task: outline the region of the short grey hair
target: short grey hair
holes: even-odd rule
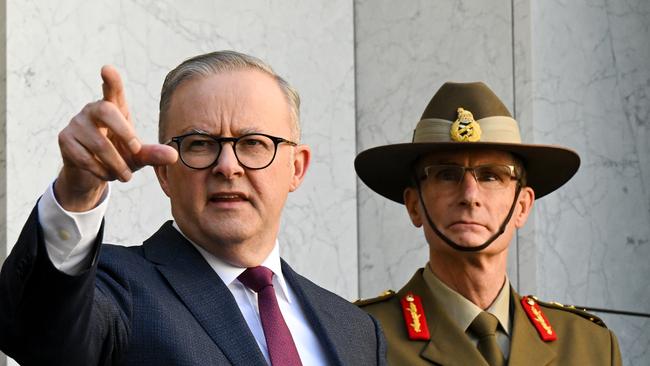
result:
[[[187,59],[167,74],[162,87],[159,108],[159,142],[163,144],[167,125],[165,119],[174,92],[183,81],[201,77],[205,77],[224,72],[244,70],[251,69],[261,71],[274,78],[286,98],[289,107],[291,120],[291,139],[295,142],[299,142],[300,136],[300,98],[298,92],[283,78],[274,72],[272,68],[265,62],[255,57],[235,51],[225,50],[200,55]]]

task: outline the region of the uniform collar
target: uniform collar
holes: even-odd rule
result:
[[[246,268],[235,266],[221,259],[210,253],[195,243],[184,234],[175,221],[171,225],[194,246],[224,283],[228,288],[235,283],[240,284],[237,278]],[[283,296],[288,303],[291,303],[291,297],[289,293],[286,281],[282,272],[279,250],[279,241],[276,239],[272,250],[261,265],[270,269],[275,275],[273,279],[274,285],[279,286],[280,292],[276,287],[276,292]]]
[[[435,294],[441,305],[447,312],[451,320],[463,331],[467,331],[469,326],[478,314],[482,312],[483,310],[457,292],[450,288],[439,279],[432,271],[429,264],[426,264],[423,274],[425,283]],[[492,304],[486,311],[496,316],[506,334],[510,335],[510,289],[509,282],[506,275],[506,279],[499,293]]]

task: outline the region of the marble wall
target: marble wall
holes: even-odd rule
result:
[[[289,197],[280,238],[284,256],[300,272],[348,299],[372,296],[387,288],[398,289],[428,259],[427,247],[420,231],[411,226],[403,207],[378,196],[357,180],[352,166],[356,152],[378,145],[409,141],[414,126],[433,93],[446,81],[484,80],[498,94],[520,122],[524,140],[537,143],[557,143],[575,148],[583,158],[581,170],[567,186],[536,203],[535,213],[511,245],[509,276],[519,291],[562,302],[650,313],[649,274],[650,224],[650,102],[650,5],[646,0],[548,1],[513,0],[448,2],[371,0],[307,2],[295,1],[236,2],[197,0],[187,3],[145,0],[40,2],[8,0],[6,6],[5,66],[6,103],[0,103],[0,138],[0,235],[8,244],[0,246],[0,259],[9,251],[36,199],[53,179],[61,165],[55,135],[84,104],[101,97],[100,65],[111,62],[122,71],[137,131],[145,141],[155,141],[159,90],[165,73],[188,56],[217,49],[235,49],[264,58],[302,93],[303,141],[313,147],[314,160],[304,185]],[[116,184],[107,219],[107,240],[136,245],[170,217],[168,204],[151,171],[144,169],[129,184]],[[650,324],[642,318],[602,315],[618,335],[626,364],[649,364]]]
[[[6,213],[6,158],[6,65],[6,57],[1,57],[0,60],[0,263],[6,257],[7,247],[2,240],[6,240]],[[6,26],[4,20],[0,30],[0,55],[6,55]],[[3,0],[0,3],[0,20],[6,19],[6,2]],[[5,366],[7,361],[2,352],[0,350],[0,366]]]
[[[536,251],[536,279],[529,284],[541,297],[596,307],[650,313],[650,263],[650,124],[650,4],[647,0],[611,1],[556,1],[532,2],[530,14],[532,41],[528,50],[533,56],[531,98],[525,108],[532,108],[532,136],[536,143],[556,143],[574,147],[582,157],[582,166],[575,178],[560,191],[540,201],[537,206],[532,240]],[[650,320],[642,318],[625,317],[602,314],[609,326],[616,331],[628,364],[648,364],[650,360],[647,351],[650,346]]]
[[[2,244],[2,239],[6,238],[6,150],[6,146],[5,142],[6,138],[6,56],[0,59],[0,260],[5,258],[6,254],[6,246]],[[6,54],[6,26],[0,27],[0,54]],[[5,9],[6,10],[4,1],[0,1],[0,19],[6,19]]]

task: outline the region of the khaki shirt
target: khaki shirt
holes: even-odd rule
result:
[[[359,306],[374,316],[381,323],[387,342],[387,362],[392,365],[488,365],[485,361],[470,338],[452,317],[448,308],[444,306],[439,294],[425,280],[423,269],[419,269],[412,278],[399,292],[373,299],[358,302]],[[605,327],[596,323],[600,320],[584,312],[552,304],[537,302],[557,336],[556,340],[546,342],[542,340],[533,323],[524,310],[519,295],[510,287],[509,306],[511,310],[509,330],[510,338],[508,365],[621,365],[620,353],[615,335]],[[409,339],[400,301],[408,292],[420,297],[423,307],[423,317],[422,321],[426,321],[430,334],[430,340],[413,340]]]
[[[426,284],[437,296],[440,301],[440,305],[446,310],[452,322],[465,332],[475,346],[478,344],[478,338],[468,331],[469,326],[473,321],[483,310],[472,302],[442,282],[432,271],[429,265],[426,265],[423,271],[423,277]],[[492,314],[498,319],[499,323],[496,336],[498,344],[506,360],[508,359],[510,347],[510,289],[509,282],[506,280],[494,301],[486,311]]]

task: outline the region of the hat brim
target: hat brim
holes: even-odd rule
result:
[[[403,191],[411,184],[413,164],[419,156],[438,151],[461,151],[486,149],[509,152],[516,155],[524,161],[528,186],[534,189],[536,198],[540,198],[552,192],[568,181],[578,170],[580,163],[580,159],[577,153],[572,150],[562,147],[550,145],[538,145],[478,142],[470,143],[446,142],[429,142],[427,143],[407,143],[388,145],[371,148],[360,153],[355,160],[355,170],[362,181],[374,191],[391,200],[403,204]]]

